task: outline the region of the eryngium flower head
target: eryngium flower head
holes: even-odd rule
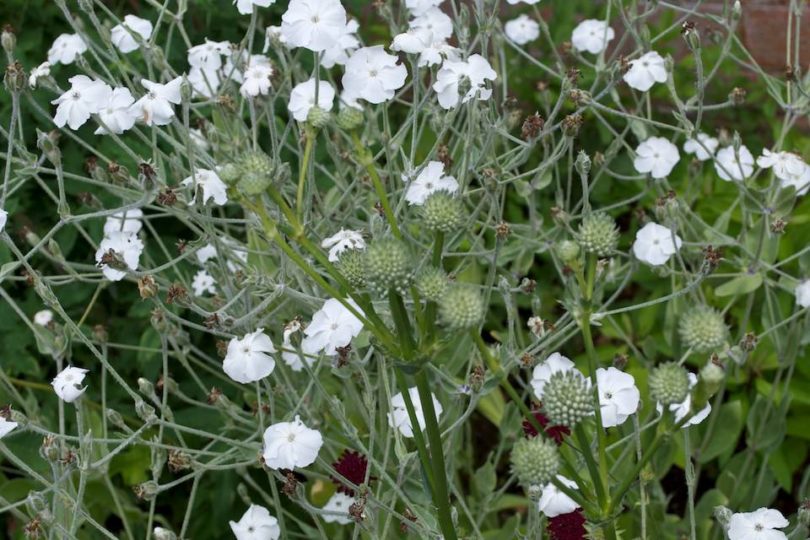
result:
[[[560,459],[556,445],[551,441],[542,437],[536,437],[529,439],[519,439],[514,445],[511,456],[512,470],[517,477],[520,484],[527,488],[531,486],[546,485],[557,474],[560,464]]]
[[[340,254],[339,258],[336,264],[337,269],[350,284],[356,288],[362,288],[365,284],[365,271],[366,271],[364,250],[350,249]]]
[[[569,427],[573,427],[584,418],[593,413],[593,397],[587,380],[576,370],[554,372],[544,387],[543,406],[546,414],[552,423]]]
[[[366,282],[371,289],[379,294],[384,293],[391,289],[402,291],[408,286],[411,278],[412,259],[410,251],[404,242],[391,237],[376,240],[369,244],[365,252],[365,264]]]
[[[310,109],[307,115],[307,122],[316,129],[320,129],[328,125],[331,119],[331,112],[316,105]]]
[[[248,195],[256,195],[265,191],[270,185],[273,179],[274,167],[273,161],[266,153],[259,151],[253,151],[243,154],[239,160],[238,165],[241,178],[238,181],[237,186],[242,192]]]
[[[433,231],[445,233],[453,232],[463,225],[466,213],[463,202],[459,199],[444,191],[439,191],[432,194],[428,197],[420,208],[421,217],[426,227]]]
[[[665,406],[683,402],[687,397],[689,390],[689,380],[687,370],[675,362],[667,362],[654,368],[650,374],[648,383],[651,397],[657,402]]]
[[[614,220],[607,214],[603,212],[596,212],[586,216],[580,224],[577,239],[582,248],[589,253],[593,253],[601,257],[608,256],[615,250],[618,243],[619,236],[619,232]]]
[[[721,314],[708,306],[703,305],[692,308],[682,316],[679,325],[679,332],[683,343],[694,352],[701,353],[713,352],[724,345],[727,336],[728,330]]]
[[[448,289],[442,297],[439,304],[439,314],[442,322],[454,330],[465,330],[473,328],[478,325],[484,316],[486,307],[483,298],[477,289],[468,285],[456,284]]]
[[[417,290],[422,297],[428,301],[438,302],[447,290],[449,285],[448,277],[444,270],[434,267],[426,267],[417,275],[415,283]]]
[[[349,131],[356,129],[362,125],[364,120],[364,115],[363,111],[351,106],[344,106],[340,108],[337,117],[337,123],[340,128],[344,130]]]

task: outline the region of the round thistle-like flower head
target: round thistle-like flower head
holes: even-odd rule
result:
[[[358,288],[363,287],[366,281],[365,276],[366,269],[364,251],[356,249],[349,249],[340,254],[339,258],[336,264],[337,269],[343,276],[353,287]]]
[[[515,443],[511,455],[512,470],[516,475],[521,485],[527,488],[539,485],[544,485],[551,481],[557,473],[560,465],[560,459],[556,445],[551,441],[539,436],[529,439],[520,439]]]
[[[580,224],[577,239],[582,248],[589,253],[593,253],[601,257],[608,256],[615,250],[618,243],[619,236],[619,232],[614,220],[607,214],[603,212],[596,212],[586,216]]]
[[[318,106],[313,106],[309,111],[307,115],[307,122],[316,129],[320,129],[328,125],[331,119],[331,114],[329,110],[325,110]]]
[[[260,151],[252,151],[242,155],[238,164],[241,173],[241,177],[237,184],[238,188],[247,195],[256,195],[261,193],[267,189],[271,184],[275,167],[272,159],[266,154]]]
[[[466,214],[463,202],[459,199],[444,191],[437,191],[428,197],[420,208],[421,217],[426,227],[433,231],[445,233],[449,233],[457,229],[462,226]]]
[[[486,307],[483,298],[478,290],[468,285],[457,284],[449,288],[441,298],[439,305],[439,312],[441,320],[453,330],[465,330],[476,327],[484,317]]]
[[[657,402],[665,406],[682,403],[687,398],[689,390],[689,383],[688,372],[681,366],[674,362],[667,362],[654,368],[650,374],[648,383],[651,397]]]
[[[348,131],[356,129],[362,125],[364,120],[364,115],[363,111],[351,106],[345,106],[340,108],[337,117],[337,125],[342,129]]]
[[[573,262],[579,257],[580,251],[580,247],[577,242],[570,240],[563,240],[556,245],[556,252],[563,262],[567,264]]]
[[[411,278],[412,258],[406,243],[391,237],[376,240],[369,244],[365,252],[365,272],[366,282],[373,291],[382,294],[391,289],[402,291],[408,286]]]
[[[444,270],[434,267],[426,267],[420,272],[416,278],[415,285],[418,291],[422,297],[429,301],[438,302],[447,290],[449,285],[448,277]]]
[[[231,186],[237,183],[241,176],[242,175],[240,167],[235,163],[227,163],[218,168],[218,173],[220,177],[227,185]]]
[[[698,353],[706,353],[711,352],[723,346],[727,337],[728,329],[721,314],[715,310],[705,305],[693,308],[686,312],[680,319],[679,328],[680,337],[685,345]]]
[[[588,380],[575,370],[554,372],[544,387],[543,404],[545,412],[552,424],[573,427],[584,418],[593,413],[593,398]]]

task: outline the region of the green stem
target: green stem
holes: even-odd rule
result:
[[[298,184],[296,198],[296,203],[297,215],[299,220],[303,219],[304,211],[304,203],[303,205],[307,176],[308,178],[309,165],[316,136],[316,131],[307,124],[305,131],[305,136],[306,140],[302,162],[300,166]]]
[[[385,215],[393,234],[397,238],[401,238],[401,233],[397,224],[381,178],[375,166],[371,153],[363,144],[359,136],[353,132],[352,137],[359,162],[363,165],[370,177],[376,193],[380,201]]]
[[[597,499],[601,509],[605,509],[607,498],[607,494],[604,483],[602,483],[600,470],[591,452],[591,447],[586,434],[582,423],[579,423],[574,429],[575,434],[591,478],[595,488]]]

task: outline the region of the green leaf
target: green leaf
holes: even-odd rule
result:
[[[473,477],[473,489],[479,499],[483,499],[495,490],[497,479],[494,465],[488,462],[478,469]]]
[[[748,415],[746,426],[748,446],[753,449],[765,453],[779,446],[784,438],[786,430],[786,423],[785,416],[777,405],[762,395],[757,395]]]
[[[717,419],[714,424],[714,429],[705,448],[701,451],[697,457],[697,461],[701,463],[706,463],[719,456],[734,449],[743,427],[743,418],[742,403],[738,400],[723,404],[720,408]]]
[[[719,286],[715,289],[715,294],[720,297],[749,294],[759,288],[763,282],[763,276],[759,273],[738,276],[728,281]]]
[[[476,406],[477,410],[496,426],[499,426],[503,417],[505,402],[502,394],[499,388],[494,388],[492,391],[482,397]]]

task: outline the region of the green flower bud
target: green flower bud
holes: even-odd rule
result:
[[[675,362],[667,362],[656,367],[651,371],[648,383],[651,397],[656,401],[665,406],[682,403],[686,398],[689,392],[689,379],[687,370]]]
[[[575,167],[578,173],[582,176],[587,176],[591,168],[591,162],[590,158],[586,152],[580,150],[575,161]]]
[[[806,528],[810,528],[810,500],[804,500],[800,506],[797,513],[797,518],[798,522]]]
[[[2,47],[9,56],[12,55],[16,47],[17,40],[13,28],[9,25],[5,25],[2,30],[2,34],[0,38],[0,42],[2,43]]]
[[[344,130],[349,131],[356,129],[362,125],[364,120],[364,115],[363,111],[349,106],[343,106],[340,110],[337,116],[337,123],[340,128]]]
[[[313,106],[310,110],[307,117],[307,121],[313,128],[320,129],[328,125],[331,119],[331,113],[317,106]]]
[[[531,486],[544,485],[551,481],[556,475],[560,466],[560,459],[556,445],[551,441],[539,436],[528,439],[520,439],[515,443],[511,455],[511,467],[521,485],[527,488]]]
[[[729,522],[733,513],[730,509],[724,506],[715,506],[713,512],[714,516],[717,521],[723,528],[725,530],[727,529]]]
[[[449,286],[449,282],[447,274],[442,269],[434,267],[427,267],[420,272],[415,281],[415,285],[420,295],[428,301],[438,302],[447,290]]]
[[[227,163],[220,167],[218,171],[219,176],[225,183],[229,185],[233,185],[237,183],[241,176],[241,172],[239,166],[234,163]]]
[[[432,194],[428,197],[420,208],[421,217],[426,227],[433,231],[445,233],[450,233],[459,228],[463,225],[466,215],[465,207],[461,200],[444,191],[439,191]]]
[[[476,327],[484,317],[486,309],[483,297],[477,289],[469,285],[455,284],[446,291],[439,303],[439,314],[442,322],[454,330],[466,330]]]
[[[547,416],[553,425],[562,425],[568,427],[573,427],[583,419],[593,413],[593,398],[588,380],[575,370],[559,371],[553,373],[544,387],[543,400],[543,407]]]
[[[727,337],[728,329],[721,314],[713,309],[705,305],[692,308],[681,317],[679,325],[679,332],[681,339],[685,346],[698,353],[709,353],[723,346]]]
[[[725,371],[723,367],[710,359],[701,369],[699,373],[700,379],[706,386],[707,392],[712,395],[716,393],[725,378]]]
[[[140,499],[146,501],[150,501],[156,497],[159,492],[159,487],[157,483],[153,481],[149,481],[136,485],[133,489],[136,496]]]
[[[577,242],[569,240],[563,240],[565,241],[558,242],[556,246],[556,251],[561,260],[565,263],[569,264],[577,259],[580,253],[580,247]]]
[[[603,212],[596,212],[586,216],[580,224],[577,237],[578,242],[586,252],[595,254],[602,257],[612,254],[618,244],[619,232],[614,220],[607,214]]]
[[[238,163],[241,174],[241,178],[236,185],[241,191],[248,195],[257,195],[263,192],[271,185],[275,168],[273,160],[266,154],[260,151],[253,151],[242,155]]]
[[[375,240],[369,244],[365,253],[365,271],[366,281],[369,287],[378,294],[383,294],[392,289],[402,292],[407,288],[411,280],[412,258],[410,251],[405,243],[392,237]]]
[[[363,250],[349,249],[340,254],[339,259],[336,264],[337,269],[350,284],[356,288],[361,288],[366,284],[365,273],[366,269],[365,264],[364,254]]]

